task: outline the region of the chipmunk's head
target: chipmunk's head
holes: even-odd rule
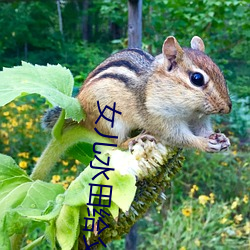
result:
[[[167,78],[175,79],[172,82],[171,88],[174,88],[174,84],[177,84],[180,91],[184,96],[182,97],[188,99],[192,102],[191,107],[193,105],[197,111],[206,114],[219,113],[223,113],[225,114],[230,112],[232,106],[227,87],[224,77],[217,65],[204,53],[205,47],[201,38],[197,36],[194,36],[191,41],[191,48],[181,48],[175,37],[171,36],[165,40],[162,48],[161,63],[162,66],[161,71]]]

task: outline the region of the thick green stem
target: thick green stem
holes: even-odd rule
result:
[[[102,137],[96,133],[85,128],[79,125],[75,125],[64,130],[60,138],[52,138],[44,151],[38,161],[30,177],[34,180],[40,179],[41,180],[45,180],[49,175],[49,174],[63,153],[70,147],[79,142],[84,142],[92,144],[96,142],[107,143],[111,142],[107,139]]]

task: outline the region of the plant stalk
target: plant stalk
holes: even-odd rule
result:
[[[34,168],[30,177],[34,180],[45,180],[48,178],[49,174],[57,162],[60,158],[66,151],[70,147],[79,142],[83,142],[92,144],[96,142],[107,143],[111,143],[108,139],[101,136],[94,132],[87,129],[80,125],[76,125],[66,128],[68,129],[63,130],[63,133],[60,138],[52,138],[43,152],[37,163]],[[101,145],[97,148],[102,149]]]

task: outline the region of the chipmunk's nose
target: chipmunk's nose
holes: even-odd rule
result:
[[[232,108],[232,103],[230,100],[224,107],[219,110],[219,113],[223,114],[227,114],[230,113],[230,112]]]

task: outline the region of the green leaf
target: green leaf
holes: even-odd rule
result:
[[[68,149],[66,153],[73,158],[78,160],[87,166],[90,162],[90,161],[94,159],[93,146],[92,144],[81,142],[79,142]]]
[[[109,210],[111,214],[114,219],[118,218],[119,212],[119,207],[113,202],[111,202],[111,206],[107,209]]]
[[[8,235],[3,229],[3,227],[2,229],[0,224],[0,232],[1,230],[0,237],[0,249],[3,250],[9,250],[11,249],[10,245],[10,241],[8,237]]]
[[[62,201],[56,198],[59,194],[64,193],[64,188],[60,185],[50,183],[46,183],[39,180],[32,182],[30,178],[26,174],[26,173],[19,168],[12,158],[4,155],[0,155],[1,162],[0,167],[0,201],[1,205],[0,216],[0,231],[4,232],[3,234],[6,239],[2,244],[2,249],[9,244],[9,239],[7,238],[15,233],[21,233],[22,229],[30,223],[31,219],[33,220],[36,218],[28,218],[27,216],[33,217],[37,216],[41,216],[44,211],[51,214],[46,219],[55,219],[60,212]]]
[[[25,176],[28,178],[27,174],[21,169],[11,157],[6,155],[0,154],[0,181],[3,180],[14,177],[21,176]]]
[[[98,173],[102,171],[100,170],[91,168],[88,166],[70,185],[68,189],[65,193],[65,197],[64,204],[72,206],[81,206],[87,204],[89,201],[90,190],[89,183],[104,185],[110,185],[113,187],[112,196],[112,201],[120,208],[124,211],[128,210],[133,200],[136,190],[136,185],[135,187],[136,180],[134,176],[130,174],[123,174],[123,176],[117,168],[115,171],[108,171],[107,174],[110,180],[107,180],[103,174],[100,175],[93,180],[91,179]],[[113,157],[118,150],[113,150],[115,151],[110,151],[99,156],[103,161],[106,161],[108,154],[112,160],[112,165],[114,166],[109,166],[110,168],[114,167],[115,168],[121,166],[120,161],[121,159],[126,162],[130,159],[129,156],[131,155],[126,152],[120,152],[119,157]],[[93,160],[93,165],[103,167],[105,166],[96,159]],[[97,193],[98,187],[94,186],[92,189],[92,194]],[[90,209],[92,211],[91,206]],[[105,194],[105,192],[102,193]]]
[[[56,237],[62,249],[67,250],[71,250],[74,245],[76,240],[77,240],[79,232],[79,216],[80,212],[79,207],[74,207],[66,205],[64,205],[61,211],[59,216],[56,221]]]
[[[129,174],[123,175],[121,175],[119,171],[116,170],[109,173],[109,180],[103,179],[102,185],[109,185],[113,186],[112,193],[112,201],[119,206],[122,210],[124,212],[128,211],[130,206],[133,201],[135,195],[136,189],[136,180],[134,176]]]
[[[42,222],[47,221],[55,220],[61,210],[62,204],[56,204],[54,209],[47,215],[42,216],[43,211],[47,209],[48,205],[47,204],[54,200],[58,194],[64,192],[64,189],[60,185],[56,185],[51,183],[45,183],[41,181],[34,181],[36,182],[31,182],[20,185],[10,192],[6,197],[1,200],[2,205],[2,209],[0,213],[0,230],[5,232],[7,238],[15,233],[21,233],[23,228],[29,224],[33,220],[37,220]]]
[[[5,217],[4,218],[3,229],[8,237],[14,234],[22,234],[23,232],[23,228],[30,224],[31,222],[27,217],[23,217],[14,209],[12,210],[6,211]]]
[[[18,209],[18,210],[20,214],[28,216],[28,218],[32,219],[33,220],[40,221],[44,221],[48,222],[54,220],[59,214],[62,207],[62,204],[58,204],[56,203],[53,208],[53,210],[48,213],[47,213],[40,215],[27,215],[27,213],[25,213]]]
[[[86,204],[89,200],[89,194],[90,190],[89,183],[95,183],[97,182],[99,178],[96,178],[94,182],[92,179],[93,177],[98,171],[89,167],[87,167],[70,185],[68,189],[66,190],[64,204],[66,204],[72,206],[81,206]],[[98,190],[94,186],[93,191],[94,191]],[[101,177],[100,180],[101,182]]]
[[[25,225],[29,222],[21,217],[15,215],[18,215],[15,213],[11,213],[11,209],[16,207],[21,203],[25,196],[32,182],[27,182],[29,183],[24,183],[14,189],[8,194],[0,201],[1,205],[0,216],[0,227],[1,235],[0,237],[1,247],[0,249],[9,249],[4,247],[7,247],[10,243],[9,244],[9,239],[8,237],[14,233],[12,232],[19,232],[23,227]],[[4,236],[4,240],[3,242],[1,238]]]
[[[18,186],[22,184],[23,183],[27,182],[31,182],[30,178],[29,178],[25,176],[16,176],[18,177],[14,177],[10,178],[0,181],[0,200],[6,196],[9,193]]]
[[[25,197],[27,193],[27,192],[32,184],[32,182],[27,182],[29,183],[24,183],[20,185],[15,188],[10,192],[3,198],[1,200],[0,221],[2,220],[7,210],[12,209],[10,208],[15,208],[21,204]]]
[[[66,114],[65,118],[71,118],[74,120],[78,121],[78,122],[84,118],[83,110],[80,104],[76,98],[71,97],[73,89],[74,80],[70,71],[64,67],[60,65],[49,65],[45,66],[33,65],[22,61],[22,66],[17,66],[13,68],[4,68],[2,72],[0,72],[0,106],[5,105],[19,96],[36,93],[44,97],[54,106],[59,106],[65,110]]]
[[[56,242],[56,230],[55,221],[51,221],[46,227],[45,231],[45,235],[46,239],[50,242],[51,246],[51,249],[57,249],[55,248]]]
[[[64,192],[64,188],[60,185],[56,184],[43,182],[39,180],[33,182],[28,191],[26,196],[20,206],[21,208],[30,209],[36,209],[41,211],[41,212],[46,208],[48,201],[53,200],[55,200],[56,196],[59,194]]]

